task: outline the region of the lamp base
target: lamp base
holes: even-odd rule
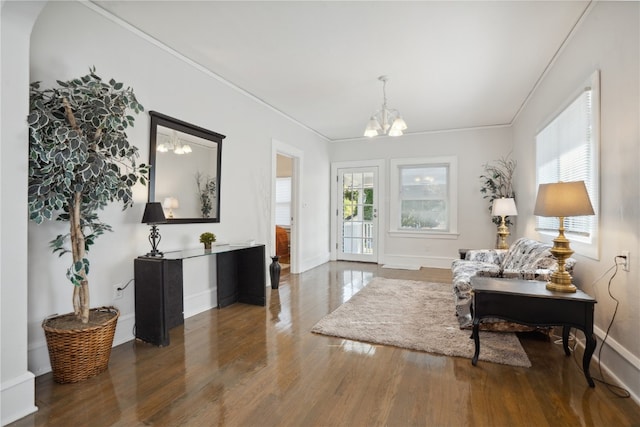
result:
[[[568,293],[575,293],[577,289],[572,283],[572,277],[565,269],[565,265],[566,259],[570,257],[574,252],[570,247],[570,243],[564,234],[564,229],[563,218],[560,218],[560,224],[559,235],[554,240],[554,244],[550,251],[557,261],[557,270],[552,273],[550,280],[546,285],[547,289],[552,291]]]
[[[568,285],[566,284],[562,284],[554,283],[550,281],[546,285],[546,289],[550,290],[551,291],[567,293],[575,293],[577,289],[573,284],[569,283]]]
[[[509,249],[509,245],[507,239],[510,234],[509,230],[505,222],[505,219],[503,215],[501,223],[498,227],[497,232],[498,238],[496,246],[496,249]]]
[[[151,244],[152,248],[151,252],[147,253],[146,257],[163,257],[163,252],[158,250],[158,245],[161,239],[161,237],[157,227],[155,224],[152,224],[150,233],[149,237],[149,241]]]

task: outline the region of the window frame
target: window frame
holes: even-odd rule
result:
[[[389,235],[395,237],[456,239],[458,236],[458,161],[457,156],[442,156],[440,157],[404,158],[390,159],[390,163],[389,204],[390,208],[389,217]],[[447,198],[448,206],[448,218],[449,226],[448,230],[418,229],[414,229],[410,230],[401,228],[401,208],[402,200],[400,192],[401,179],[400,175],[402,167],[434,167],[443,165],[448,167],[448,180],[447,184],[448,190]]]
[[[564,231],[566,236],[570,241],[572,250],[577,254],[599,260],[600,226],[600,188],[599,184],[600,176],[600,118],[601,114],[600,97],[600,73],[597,69],[590,75],[588,79],[575,90],[565,101],[560,108],[543,123],[535,133],[536,155],[535,171],[536,175],[536,191],[541,182],[539,175],[540,166],[538,155],[538,135],[550,125],[578,99],[587,89],[591,89],[591,146],[592,167],[588,170],[593,188],[589,189],[591,201],[595,214],[593,221],[593,228],[588,236],[581,232]],[[539,221],[536,217],[535,224],[538,240],[551,244],[558,234],[557,230],[542,229],[538,228]]]

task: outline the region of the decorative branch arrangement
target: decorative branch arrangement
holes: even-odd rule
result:
[[[479,176],[482,185],[480,190],[484,198],[489,200],[489,210],[491,213],[493,206],[493,200],[500,198],[515,198],[515,194],[513,190],[513,177],[517,162],[508,156],[499,159],[492,164],[487,163],[483,166],[485,173]],[[499,225],[501,219],[498,217],[492,217],[493,224]],[[507,226],[512,224],[507,216],[506,221]]]
[[[212,210],[213,210],[213,200],[216,196],[216,181],[208,175],[204,176],[201,172],[196,172],[195,177],[198,190],[198,197],[200,201],[200,207],[202,218],[209,218]]]

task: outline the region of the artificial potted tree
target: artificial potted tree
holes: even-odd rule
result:
[[[137,182],[145,184],[148,167],[144,164],[137,164],[138,149],[127,141],[126,129],[134,125],[134,118],[128,111],[138,113],[144,109],[138,102],[132,89],[114,80],[104,81],[97,75],[93,66],[87,75],[67,81],[57,81],[57,88],[40,89],[40,82],[33,82],[30,87],[29,142],[29,175],[28,204],[30,219],[39,224],[46,220],[57,220],[69,223],[69,232],[58,236],[49,243],[55,255],[71,254],[72,261],[66,275],[73,285],[73,313],[46,319],[43,323],[55,381],[63,383],[80,381],[98,374],[107,368],[119,311],[112,307],[90,309],[89,288],[89,250],[99,236],[112,228],[100,220],[97,213],[111,202],[121,201],[125,209],[133,205],[132,188]]]

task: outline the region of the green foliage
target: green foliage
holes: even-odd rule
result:
[[[502,157],[493,164],[486,164],[483,166],[485,173],[480,175],[481,187],[481,193],[485,199],[489,199],[489,211],[492,212],[493,200],[500,198],[515,198],[515,194],[513,188],[513,176],[517,164],[516,161],[508,157]],[[499,217],[492,217],[492,221],[497,225],[501,222]],[[511,225],[510,219],[506,216],[506,224]]]
[[[198,190],[198,195],[200,202],[200,206],[202,217],[206,218],[210,217],[211,212],[213,209],[213,200],[216,194],[216,183],[215,179],[208,176],[205,176],[199,172],[196,172],[195,177]]]
[[[88,250],[98,237],[112,228],[101,222],[96,212],[112,202],[121,201],[124,209],[133,205],[132,188],[138,181],[145,185],[149,166],[135,163],[139,155],[137,148],[128,142],[126,130],[134,125],[134,116],[127,114],[128,109],[138,113],[144,110],[137,100],[132,89],[112,79],[106,82],[97,75],[93,66],[87,75],[67,81],[58,81],[55,88],[42,89],[39,81],[30,84],[30,113],[27,119],[30,131],[29,138],[29,169],[28,206],[30,219],[39,224],[46,220],[70,221],[75,198],[79,196],[79,222],[80,234],[76,238],[84,239],[84,252]],[[69,280],[78,285],[89,268],[89,260],[81,256],[79,261],[73,262],[67,273]],[[62,255],[72,251],[65,247],[65,243],[73,234],[57,235],[50,243],[53,252]]]
[[[401,228],[430,229],[436,228],[441,224],[447,223],[444,217],[446,214],[444,201],[439,200],[415,200],[411,201],[403,201],[401,209]]]
[[[201,243],[211,243],[216,241],[216,237],[214,233],[209,232],[205,232],[200,235],[200,239],[199,239]]]
[[[344,189],[343,194],[343,214],[345,220],[355,219],[358,215],[358,206],[360,191],[356,189]],[[372,188],[363,188],[363,196],[364,200],[360,201],[363,205],[363,218],[365,221],[369,221],[373,220],[373,197],[374,197]]]

